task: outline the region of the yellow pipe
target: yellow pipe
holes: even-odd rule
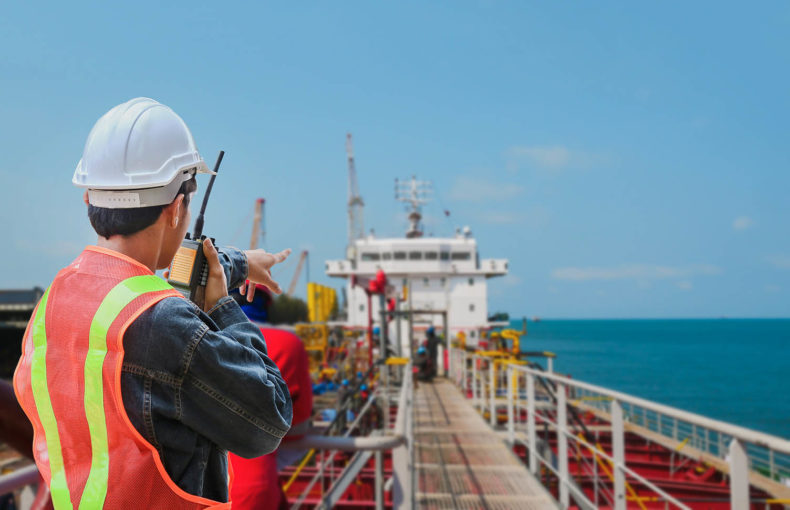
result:
[[[679,445],[675,447],[675,451],[680,452],[683,448],[689,441],[690,440],[690,436],[688,437],[686,437]]]
[[[315,449],[311,449],[306,455],[292,475],[289,479],[283,486],[283,492],[286,492],[293,483],[304,468],[315,453],[316,451]]]
[[[597,462],[604,472],[610,479],[614,484],[614,477],[612,473],[606,466],[602,459],[597,456],[594,450],[588,447],[589,450],[593,453],[595,461]],[[625,484],[627,490],[631,496],[635,499],[642,510],[647,510],[646,506],[644,505],[634,489],[633,489],[626,479]],[[596,447],[601,451],[604,451],[600,444],[601,443],[596,443]],[[584,440],[583,434],[579,434],[578,437],[583,440]]]

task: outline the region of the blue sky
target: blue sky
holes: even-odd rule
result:
[[[386,4],[367,2],[318,2],[305,5],[156,3],[110,4],[7,4],[0,20],[0,155],[0,211],[6,228],[0,288],[44,285],[93,238],[79,193],[69,182],[91,125],[110,107],[136,96],[150,96],[170,106],[187,121],[205,158],[212,163],[219,148],[228,152],[209,207],[206,229],[222,243],[247,245],[254,198],[266,197],[267,247],[311,250],[311,276],[339,286],[321,275],[324,259],[342,257],[346,240],[346,189],[345,132],[353,132],[367,227],[381,235],[402,234],[406,224],[392,195],[394,179],[412,175],[434,181],[438,200],[426,209],[430,233],[440,236],[468,224],[480,242],[482,257],[509,257],[512,274],[490,282],[491,309],[547,317],[790,317],[790,147],[790,4],[770,1],[751,5],[703,2],[545,4],[521,2],[401,2]],[[295,263],[278,272],[286,286]]]

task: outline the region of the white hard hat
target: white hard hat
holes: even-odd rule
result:
[[[168,204],[173,201],[182,183],[196,173],[212,173],[200,155],[190,131],[182,119],[168,107],[148,98],[136,98],[114,107],[98,120],[88,136],[82,157],[73,176],[73,184],[88,189],[89,201],[94,206],[109,208],[134,208]]]

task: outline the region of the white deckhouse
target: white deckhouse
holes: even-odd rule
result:
[[[386,273],[390,288],[387,295],[401,298],[400,310],[446,312],[448,328],[453,337],[463,330],[468,344],[475,345],[481,331],[495,324],[488,320],[487,290],[487,278],[506,275],[509,262],[505,259],[480,259],[478,246],[468,227],[457,230],[454,237],[423,237],[421,222],[421,207],[425,202],[423,195],[424,186],[429,185],[412,178],[410,182],[402,183],[398,199],[409,204],[410,229],[404,238],[376,238],[372,236],[350,240],[346,260],[330,260],[326,262],[326,275],[347,278],[347,327],[367,327],[370,311],[376,325],[380,326],[381,318],[378,298],[371,300],[372,310],[367,309],[369,300],[363,288],[353,285],[353,280],[362,281],[373,278],[380,269]],[[424,329],[433,323],[439,330],[443,324],[442,314],[415,314],[413,319],[415,329]],[[407,331],[393,320],[388,329],[391,338],[395,338],[395,330]],[[401,344],[411,345],[401,332]]]

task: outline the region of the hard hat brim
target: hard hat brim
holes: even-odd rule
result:
[[[148,188],[126,189],[110,189],[88,188],[88,200],[91,205],[104,208],[117,209],[136,208],[167,205],[174,201],[182,184],[193,177],[197,173],[215,173],[207,170],[202,172],[196,168],[192,167],[178,173],[172,181],[164,186]]]

